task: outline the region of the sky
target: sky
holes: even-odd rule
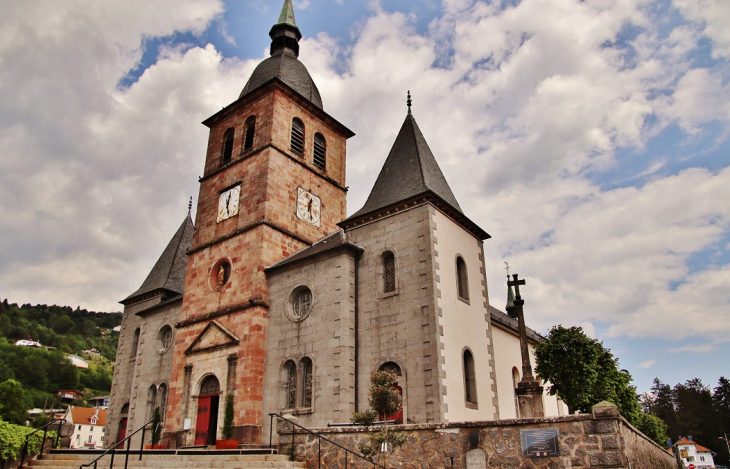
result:
[[[294,0],[296,20],[303,35],[300,56],[322,94],[325,110],[357,134],[348,141],[347,179],[349,215],[363,205],[406,114],[406,91],[413,94],[413,113],[464,213],[492,236],[484,243],[490,303],[503,310],[506,299],[505,262],[527,282],[522,289],[528,326],[544,334],[554,325],[579,326],[612,350],[641,393],[649,390],[654,376],[671,385],[697,377],[711,387],[730,372],[730,5],[727,0],[298,0]],[[99,311],[120,311],[120,301],[138,288],[187,213],[190,196],[196,202],[207,142],[207,129],[200,122],[236,99],[256,65],[268,55],[268,31],[278,16],[283,0],[110,0],[105,2],[38,0],[0,3],[0,297],[12,302],[69,305]]]

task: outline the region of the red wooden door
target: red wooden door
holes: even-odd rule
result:
[[[396,412],[389,416],[387,417],[387,421],[394,420],[398,423],[402,423],[403,419],[403,411],[402,402],[400,407]],[[396,384],[394,384],[393,387],[399,394],[402,398],[402,388]]]
[[[123,440],[126,436],[127,424],[127,417],[123,417],[119,423],[118,436],[117,442],[119,442]]]
[[[200,396],[198,399],[198,404],[196,428],[194,444],[197,445],[206,445],[210,421],[210,405],[212,396],[208,395],[209,396]]]

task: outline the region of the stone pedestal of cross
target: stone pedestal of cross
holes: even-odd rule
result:
[[[519,418],[531,418],[544,417],[543,388],[538,381],[534,378],[530,361],[527,336],[523,310],[524,302],[520,294],[519,285],[525,285],[525,280],[518,279],[518,274],[512,274],[513,280],[508,280],[508,287],[515,287],[515,297],[514,304],[517,314],[522,362],[522,378],[518,384],[516,390],[518,400]]]

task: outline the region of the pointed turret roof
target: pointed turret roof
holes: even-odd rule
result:
[[[138,290],[120,302],[125,304],[138,297],[160,290],[179,294],[183,293],[187,261],[187,252],[192,244],[194,225],[189,212],[188,215],[182,223],[145,280]]]
[[[273,25],[269,33],[272,40],[270,48],[271,57],[265,60],[258,65],[243,89],[239,97],[244,96],[274,79],[280,80],[320,109],[323,109],[321,97],[317,88],[306,68],[298,59],[299,51],[299,41],[302,35],[296,24],[293,7],[291,0],[285,0],[277,23]]]
[[[353,219],[425,193],[432,193],[441,199],[459,214],[463,214],[460,207],[447,182],[416,121],[409,108],[409,112],[400,130],[370,194],[364,206],[348,219]]]

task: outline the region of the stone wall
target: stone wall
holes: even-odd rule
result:
[[[406,445],[395,450],[388,460],[388,467],[407,468],[466,468],[466,453],[470,448],[470,433],[478,434],[478,448],[485,452],[487,468],[549,469],[558,468],[640,468],[677,469],[676,461],[670,454],[640,433],[619,415],[615,406],[605,403],[597,405],[591,414],[534,419],[421,425],[408,425],[394,426],[391,430],[404,431],[408,437]],[[529,458],[522,454],[521,431],[549,428],[557,429],[559,457]],[[341,427],[315,430],[320,434],[356,452],[358,444],[368,438],[368,431],[362,428]],[[295,440],[295,458],[304,461],[311,467],[317,467],[319,448],[316,436],[299,433]],[[335,469],[345,468],[345,452],[323,441],[321,445],[321,467]],[[373,466],[349,454],[347,467],[367,468]],[[289,435],[281,435],[282,451],[288,452]]]

